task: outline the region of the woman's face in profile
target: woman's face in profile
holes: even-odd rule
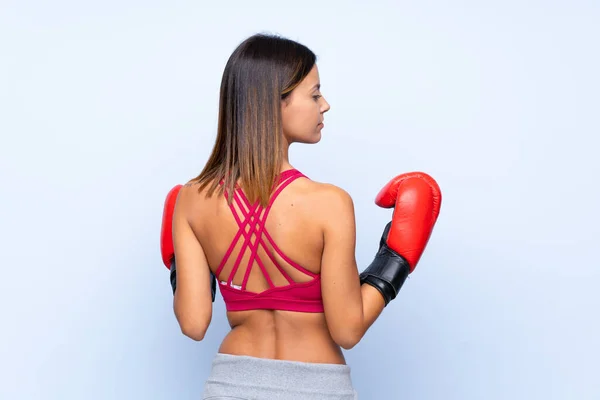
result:
[[[320,141],[324,118],[324,113],[330,109],[330,106],[322,95],[320,89],[320,80],[317,66],[315,65],[311,71],[297,87],[293,90],[288,98],[282,101],[282,109],[283,131],[284,136],[290,144],[294,142],[305,143],[316,143]]]

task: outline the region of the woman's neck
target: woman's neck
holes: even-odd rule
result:
[[[283,155],[283,157],[281,165],[281,171],[284,171],[293,168],[289,161],[289,145],[286,140],[284,144],[283,151],[282,157]]]

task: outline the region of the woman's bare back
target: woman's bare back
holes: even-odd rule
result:
[[[190,224],[204,251],[211,271],[216,274],[219,282],[227,282],[239,255],[240,259],[239,266],[233,277],[232,285],[238,288],[242,286],[247,269],[251,266],[245,289],[251,292],[261,292],[271,287],[257,262],[262,264],[274,286],[283,286],[289,283],[284,273],[295,282],[308,282],[314,277],[294,267],[287,261],[292,261],[314,274],[320,274],[324,242],[322,221],[324,192],[328,191],[330,185],[315,182],[305,178],[298,178],[285,187],[274,201],[264,222],[264,232],[260,235],[251,229],[260,230],[260,223],[256,220],[243,224],[249,210],[243,200],[240,205],[234,201],[235,216],[223,196],[214,195],[208,199],[204,192],[196,194],[196,200],[188,211]],[[232,329],[222,342],[219,352],[230,354],[299,361],[344,364],[345,360],[340,348],[332,338],[323,313],[311,313],[276,310],[257,310],[227,312],[227,316]],[[246,235],[251,244],[257,244],[257,260],[249,264],[252,251],[242,249]],[[220,271],[219,267],[240,229],[240,222],[245,233],[240,237]],[[272,246],[271,240],[285,256],[280,255]],[[281,268],[283,273],[271,259],[265,247]],[[262,237],[260,245],[255,242]]]

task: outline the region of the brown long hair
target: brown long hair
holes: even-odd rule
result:
[[[200,184],[199,192],[208,186],[207,195],[211,196],[218,188],[218,194],[232,193],[239,179],[241,187],[251,202],[259,201],[264,207],[268,202],[281,168],[283,159],[281,101],[286,99],[292,91],[310,72],[316,61],[316,55],[305,46],[292,40],[273,35],[256,34],[243,41],[234,51],[226,64],[221,81],[217,137],[210,157],[201,173],[192,181]],[[228,201],[232,201],[232,196],[228,196]]]

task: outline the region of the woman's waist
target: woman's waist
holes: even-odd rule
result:
[[[327,328],[317,327],[310,329],[305,328],[294,332],[294,331],[272,327],[259,328],[242,324],[237,326],[230,331],[224,339],[218,352],[225,354],[256,357],[260,358],[319,363],[345,364],[345,360],[341,349],[333,340]]]

